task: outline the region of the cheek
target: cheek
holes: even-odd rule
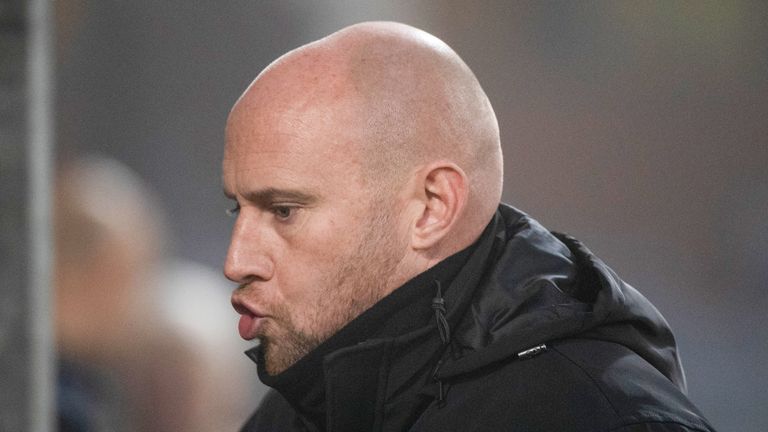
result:
[[[285,251],[280,258],[279,284],[281,293],[286,302],[294,306],[305,304],[315,304],[317,298],[324,294],[339,268],[344,265],[343,261],[355,247],[354,241],[353,228],[347,229],[345,225],[336,220],[330,218],[321,222],[305,222],[301,233],[286,244]]]

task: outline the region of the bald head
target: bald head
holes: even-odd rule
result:
[[[331,153],[342,152],[358,156],[365,177],[374,188],[381,192],[396,192],[413,170],[432,161],[443,160],[453,162],[466,173],[469,189],[468,205],[474,210],[466,216],[470,225],[485,226],[500,200],[502,181],[502,162],[497,121],[489,101],[473,73],[453,50],[435,36],[406,25],[387,22],[372,22],[354,25],[290,52],[275,61],[259,75],[235,106],[232,116],[254,116],[256,112],[276,116],[290,113],[279,120],[298,123],[312,120],[332,123],[334,129],[344,131],[346,139],[339,139]]]
[[[345,29],[282,56],[259,75],[235,105],[228,119],[223,167],[224,193],[235,201],[235,221],[224,270],[229,279],[240,284],[231,301],[242,317],[238,328],[243,339],[260,339],[268,374],[284,370],[393,290],[478,239],[501,199],[502,167],[497,124],[490,103],[470,70],[447,45],[425,32],[396,23],[363,23]]]

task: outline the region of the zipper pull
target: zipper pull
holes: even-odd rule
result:
[[[518,353],[517,355],[519,359],[524,360],[529,359],[538,355],[548,350],[546,344],[542,344],[525,350]]]

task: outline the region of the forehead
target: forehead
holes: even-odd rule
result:
[[[322,103],[300,98],[289,100],[274,98],[265,100],[248,93],[234,107],[227,122],[225,151],[223,164],[225,190],[248,188],[279,187],[335,188],[340,190],[352,185],[361,186],[361,155],[358,135],[354,133],[349,111],[331,101]]]

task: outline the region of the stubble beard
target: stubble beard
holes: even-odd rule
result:
[[[265,369],[269,375],[275,375],[282,372],[320,344],[322,340],[311,335],[298,331],[291,318],[287,307],[282,304],[274,308],[271,319],[264,323],[260,338],[259,336],[261,350],[263,354]],[[273,323],[281,323],[281,325],[273,325]]]
[[[282,323],[279,330],[269,322],[265,322],[263,336],[260,340],[267,374],[274,375],[281,373],[297,362],[344,326],[373,305],[386,295],[388,286],[399,260],[397,253],[397,243],[393,233],[393,216],[389,210],[382,210],[361,229],[357,239],[357,247],[341,259],[340,266],[337,271],[324,278],[325,294],[321,297],[309,320],[308,331],[298,329],[285,305],[279,305],[273,311],[274,321]]]

